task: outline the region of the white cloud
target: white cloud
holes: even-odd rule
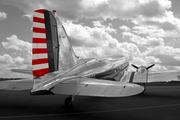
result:
[[[19,57],[14,58],[14,62],[17,64],[21,64],[24,63],[25,59],[18,56]]]
[[[154,64],[156,65],[149,70],[153,71],[157,71],[158,72],[163,71],[167,71],[168,70],[167,66],[165,66],[158,64]]]
[[[31,14],[25,14],[21,17],[26,17],[31,21],[33,21],[33,15]]]
[[[63,22],[66,29],[72,44],[77,54],[84,57],[103,56],[115,54],[124,54],[128,56],[137,63],[141,63],[146,64],[153,62],[161,64],[158,68],[166,69],[167,66],[162,66],[165,62],[162,60],[162,56],[157,56],[160,55],[170,56],[174,59],[178,61],[180,59],[178,50],[172,47],[172,48],[165,46],[164,37],[173,37],[175,38],[180,37],[179,33],[180,29],[180,20],[176,18],[171,10],[171,0],[88,0],[90,1],[84,0],[52,0],[54,1],[46,0],[14,0],[16,1],[8,0],[1,0],[1,3],[15,6],[25,12],[25,16],[30,18],[34,10],[40,8],[45,8],[51,10],[56,9],[58,14]],[[17,35],[13,35],[8,37],[6,42],[2,42],[3,46],[8,49],[11,49],[21,51],[27,51],[31,52],[31,44],[22,40],[18,39]],[[120,33],[116,34],[119,30],[114,29],[111,25],[105,25],[107,21],[102,21],[108,19],[117,19],[128,20],[127,24],[119,27],[120,31],[123,31],[122,35],[126,38],[128,38],[126,42],[121,43],[119,42],[121,38],[115,38],[111,35],[117,36]],[[92,21],[93,27],[85,26],[78,24],[77,20],[82,18],[88,19],[93,18],[88,21]],[[139,46],[143,46],[147,47],[147,51],[142,54],[138,47]],[[28,58],[16,58],[17,61],[22,62]],[[133,28],[127,27],[129,22],[133,23]],[[76,24],[66,20],[76,20]],[[128,40],[130,40],[135,43],[128,43]],[[170,55],[172,50],[173,55]],[[29,59],[30,62],[30,56]]]
[[[161,16],[165,14],[166,10],[171,8],[171,2],[168,0],[103,0],[99,2],[98,3],[98,4],[91,2],[88,4],[84,4],[82,5],[84,9],[83,8],[84,13],[85,13],[92,17],[98,17],[100,16],[105,19],[108,18],[112,19],[117,18],[127,19],[136,17],[137,16],[142,15],[146,17],[148,17]],[[88,1],[84,0],[83,3],[87,2]]]
[[[7,37],[7,42],[2,42],[3,47],[5,47],[7,49],[12,49],[25,52],[31,53],[32,45],[31,43],[27,42],[24,41],[19,39],[16,35],[11,35],[13,36]]]
[[[179,57],[180,59],[180,49],[178,48],[174,48],[171,46],[160,46],[156,47],[148,48],[147,51],[143,52],[142,54],[145,56],[154,56],[159,59],[160,59],[162,65],[167,66],[179,66],[180,61]]]
[[[81,6],[80,4],[81,0],[72,1],[70,0],[65,0],[67,1],[61,0],[52,0],[54,1],[46,0],[37,0],[39,1],[31,0],[18,0],[14,1],[10,0],[1,0],[1,2],[2,4],[11,5],[15,6],[25,12],[25,13],[32,14],[35,9],[43,8],[51,10],[56,9],[61,16],[62,18],[75,19],[80,16],[81,16],[82,12]]]
[[[179,61],[180,61],[180,55],[178,55],[174,56],[175,59]]]
[[[146,66],[147,64],[145,60],[141,57],[132,57],[131,61],[130,59],[130,63],[131,63],[138,66]]]
[[[138,30],[139,30],[139,33],[144,33],[148,34],[148,30],[149,32],[150,30],[149,36],[151,32],[152,33],[151,29],[152,30],[156,31],[152,34],[155,34],[156,32],[161,33],[162,33],[162,35],[160,34],[159,36],[165,36],[164,33],[163,33],[160,31],[166,32],[168,33],[172,31],[173,32],[177,32],[175,31],[179,32],[180,30],[180,19],[176,18],[173,16],[166,16],[158,18],[145,18],[141,16],[138,17],[132,20],[134,21],[131,21],[137,25],[138,26],[133,27]],[[141,31],[141,28],[144,28],[147,32]]]
[[[130,32],[124,32],[122,33],[124,37],[129,37],[129,38],[133,43],[134,41],[137,45],[144,46],[155,46],[164,45],[164,40],[162,38],[158,37],[159,38],[149,36],[143,37],[136,35]]]
[[[20,9],[27,13],[31,12],[35,9],[40,8],[46,8],[44,7],[48,4],[44,1],[49,1],[47,0],[40,0],[36,1],[32,0],[22,0],[24,1],[18,0],[14,1],[10,0],[2,0],[1,2],[2,4],[11,5],[15,6]]]
[[[147,63],[151,64],[150,63],[152,64],[153,63],[162,63],[160,59],[153,56],[145,56],[145,61],[146,59]]]
[[[142,54],[149,55],[163,55],[176,56],[180,55],[180,49],[178,48],[174,48],[170,46],[157,46],[159,47],[148,48],[148,50]]]
[[[123,42],[124,43],[120,43],[118,47],[120,47],[118,48],[123,50],[124,48],[124,51],[123,52],[128,55],[130,56],[137,57],[142,57],[141,51],[139,49],[135,44],[131,43]]]
[[[138,7],[137,5],[137,13],[138,11],[140,15],[142,15],[146,17],[155,17],[164,15],[164,13],[165,13],[167,9],[171,8],[171,2],[167,0],[140,0],[140,3]]]
[[[0,55],[0,63],[1,65],[4,64],[8,66],[9,66],[24,67],[28,65],[30,63],[27,63],[28,58],[27,60],[26,56],[23,58],[19,56],[18,56],[14,58],[8,54],[3,54],[5,55]]]
[[[180,37],[179,33],[180,31],[180,19],[174,16],[172,11],[165,11],[163,16],[152,17],[138,16],[134,19],[131,21],[136,25],[133,29],[136,31],[133,31],[139,34],[147,34],[152,36],[165,37]]]
[[[87,47],[83,46],[85,47],[74,47],[74,48],[76,55],[77,55],[83,58],[90,58],[104,56],[104,52],[102,48],[100,47],[96,47],[90,48],[92,47]]]
[[[0,10],[0,20],[2,20],[7,18],[7,14],[5,12],[1,12]]]
[[[64,23],[65,28],[67,32],[70,37],[70,40],[72,44],[75,48],[75,52],[76,51],[83,56],[89,57],[90,56],[92,57],[93,55],[97,57],[98,56],[104,56],[109,55],[108,50],[110,50],[112,54],[113,54],[111,50],[113,49],[114,53],[115,52],[117,51],[114,51],[118,46],[118,41],[109,34],[112,33],[116,33],[116,30],[108,26],[103,25],[100,23],[96,21],[95,21],[92,23],[96,26],[93,27],[83,26],[79,24],[73,24],[72,22],[68,22]],[[81,51],[85,54],[80,53],[77,51]],[[106,50],[106,51],[104,50],[105,48]]]
[[[106,26],[105,28],[100,22],[93,22],[95,27],[93,27],[83,26],[79,24],[75,24],[71,22],[66,22],[68,23],[64,23],[66,29],[69,36],[70,36],[71,42],[74,46],[75,53],[80,56],[84,58],[95,57],[99,57],[113,55],[118,55],[122,54],[129,58],[133,63],[141,65],[147,65],[153,63],[161,63],[160,59],[156,58],[155,57],[142,54],[138,47],[135,44],[126,42],[121,43],[116,39],[111,36],[106,30]],[[154,45],[152,44],[153,42],[162,43],[160,42],[164,43],[163,40],[163,39],[152,38],[150,37],[146,37],[145,40],[144,45]],[[143,42],[138,39],[139,41],[139,43],[144,43]],[[129,33],[131,36],[130,32]]]
[[[135,44],[126,42],[120,43],[117,39],[113,38],[111,34],[110,34],[113,30],[115,33],[115,30],[113,28],[105,26],[98,22],[93,22],[95,25],[95,27],[93,27],[83,26],[79,24],[75,24],[71,22],[66,22],[68,23],[64,23],[65,28],[67,32],[70,37],[70,41],[74,47],[76,54],[83,57],[93,57],[115,55],[121,55],[123,54],[129,57],[135,56],[138,57],[142,57],[142,55],[139,49]]]
[[[133,28],[132,32],[137,34],[141,36],[142,35],[147,35],[152,37],[163,38],[180,38],[179,32],[175,30],[167,31],[164,30],[157,27],[158,26],[146,25],[141,25],[137,26],[133,27]]]
[[[132,30],[128,27],[124,25],[123,25],[119,27],[121,30],[125,31],[129,31]]]
[[[6,54],[2,55],[0,55],[0,64],[13,63],[13,59],[10,55]]]
[[[95,27],[102,27],[103,26],[100,21],[94,21],[92,22]]]
[[[26,67],[31,66],[31,58],[32,58],[31,54],[32,44],[19,39],[16,35],[11,35],[13,36],[7,37],[7,42],[2,42],[3,47],[7,49],[15,50],[16,55],[12,55],[17,57],[13,57],[8,54],[0,55],[0,65],[1,63],[0,67],[8,71],[9,70],[13,68],[13,69],[18,68],[28,68]]]
[[[0,70],[6,71],[7,70],[18,68],[18,69],[21,68],[26,68],[32,65],[29,64],[31,63],[27,63],[27,61],[30,62],[29,59],[25,58],[27,57],[23,58],[19,56],[18,56],[14,58],[8,54],[3,54],[5,55],[0,55]]]
[[[117,45],[118,41],[109,34],[112,33],[116,33],[116,30],[108,26],[106,26],[102,25],[98,27],[94,27],[92,28],[87,26],[83,26],[79,24],[74,24],[71,22],[66,22],[68,23],[64,23],[65,29],[66,29],[68,34],[73,39],[72,41],[73,45],[80,46],[93,47],[101,46],[105,47],[108,46],[112,47]]]
[[[151,17],[156,16],[163,15],[167,9],[171,8],[171,2],[168,0],[97,0],[88,0],[90,1],[84,0],[79,0],[73,1],[69,0],[63,1],[65,0],[55,0],[51,1],[47,0],[40,0],[36,1],[32,0],[22,0],[24,1],[18,0],[14,1],[10,0],[2,0],[1,3],[11,5],[13,5],[26,12],[27,13],[32,13],[34,9],[42,8],[51,9],[49,10],[56,9],[62,18],[74,19],[83,18],[81,17],[92,18],[96,18],[100,17],[105,19],[108,18],[112,19],[117,18],[130,18],[138,16],[138,15],[151,16]]]
[[[112,28],[112,25],[111,24],[105,25],[104,25],[99,21],[94,21],[92,22],[95,27],[95,28],[99,28],[103,29],[107,32],[109,33],[113,33],[116,34],[117,33],[116,29]]]
[[[25,69],[29,67],[31,65],[28,65],[24,62],[27,60],[19,56],[14,58],[8,54],[3,54],[5,55],[0,55],[0,74],[2,78],[15,78],[19,77],[20,78],[24,78],[22,77],[29,78],[33,76],[29,75],[23,74],[11,72],[10,70],[13,69]]]

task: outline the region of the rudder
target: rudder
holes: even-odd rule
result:
[[[33,37],[32,41],[33,45],[32,52],[32,65],[33,69],[32,72],[34,77],[39,77],[43,76],[48,73],[51,72],[57,71],[59,68],[59,48],[58,35],[56,18],[54,16],[50,11],[43,9],[39,9],[34,11],[33,22]]]

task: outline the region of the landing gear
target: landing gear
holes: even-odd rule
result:
[[[142,95],[143,95],[146,90],[146,88],[144,88],[144,91],[139,94]]]
[[[64,102],[65,107],[73,107],[73,104],[74,96],[70,95],[72,96],[67,97]]]
[[[146,90],[146,86],[144,82],[144,84],[142,83],[143,84],[139,84],[144,87],[143,93],[142,91],[140,94],[141,95],[143,95]]]

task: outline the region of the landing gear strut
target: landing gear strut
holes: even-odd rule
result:
[[[146,90],[146,86],[145,83],[141,83],[143,84],[138,84],[144,87],[144,91],[139,94],[142,95],[143,95]]]
[[[72,96],[67,97],[64,102],[64,105],[67,107],[73,107],[73,104],[74,96],[70,95]]]

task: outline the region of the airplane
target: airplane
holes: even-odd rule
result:
[[[110,97],[124,97],[141,94],[145,91],[145,87],[141,85],[134,83],[134,79],[136,75],[140,76],[145,74],[146,76],[142,81],[147,82],[147,75],[147,70],[154,66],[154,64],[146,68],[133,65],[138,71],[130,73],[128,71],[129,63],[128,59],[122,55],[117,55],[113,56],[82,59],[76,55],[70,43],[68,36],[62,23],[59,19],[55,10],[51,11],[44,9],[38,9],[34,11],[33,18],[33,33],[32,44],[33,42],[32,51],[32,70],[12,69],[13,72],[18,72],[33,75],[33,79],[1,81],[0,84],[0,90],[13,90],[17,91],[26,90],[30,90],[30,95],[51,95],[60,94],[69,95],[64,102],[66,106],[72,106],[73,101],[75,96],[87,96]]]

